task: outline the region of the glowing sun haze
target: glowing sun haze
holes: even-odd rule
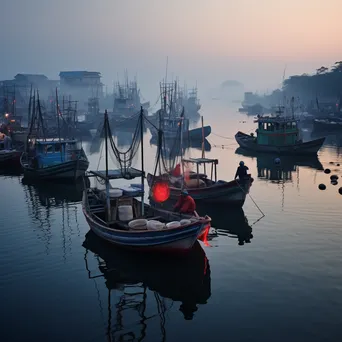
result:
[[[197,81],[201,89],[218,86],[225,79],[236,79],[252,90],[276,87],[281,83],[284,68],[287,64],[287,74],[311,72],[322,65],[330,66],[336,61],[342,59],[342,22],[339,17],[342,12],[342,0],[195,0],[58,0],[2,0],[1,4],[0,21],[0,41],[3,52],[1,58],[1,79],[11,78],[18,72],[43,73],[52,78],[57,78],[60,70],[94,70],[102,72],[104,83],[110,85],[126,67],[132,76],[137,74],[142,87],[146,87],[149,95],[158,94],[158,81],[165,76],[166,56],[169,56],[169,75],[178,76],[189,83]]]

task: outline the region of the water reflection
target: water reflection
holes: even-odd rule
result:
[[[212,227],[215,227],[210,232],[208,236],[208,240],[210,240],[214,237],[221,236],[226,236],[232,238],[236,238],[239,245],[243,245],[246,243],[250,243],[253,238],[252,228],[242,208],[237,208],[231,209],[224,205],[217,205],[213,206],[209,205],[205,205],[201,203],[197,203],[197,210],[200,215],[206,214],[211,217],[212,221]]]
[[[318,170],[323,170],[323,167],[319,160],[317,156],[279,156],[272,154],[261,154],[255,153],[241,149],[242,148],[237,148],[235,152],[237,154],[257,160],[257,166],[258,178],[261,179],[277,183],[289,182],[293,182],[292,176],[293,172],[299,173],[299,167],[307,167]],[[281,163],[276,163],[275,159],[279,157]]]
[[[84,184],[82,180],[74,184],[70,184],[36,183],[31,183],[22,178],[22,183],[27,205],[29,216],[38,229],[36,229],[39,239],[41,239],[45,245],[45,250],[46,254],[50,254],[51,240],[53,236],[52,228],[56,213],[60,210],[62,215],[57,218],[62,222],[58,227],[60,230],[62,239],[63,259],[66,259],[67,250],[71,251],[71,238],[76,228],[76,233],[80,236],[80,228],[78,222],[78,209],[75,204],[80,202],[82,199]]]
[[[185,258],[180,258],[167,256],[143,255],[134,253],[116,248],[96,236],[93,232],[89,231],[86,235],[83,246],[86,250],[85,255],[85,263],[89,278],[95,280],[101,277],[105,278],[105,284],[108,290],[107,302],[108,318],[106,333],[108,341],[123,340],[128,337],[132,340],[142,341],[145,337],[148,323],[153,326],[155,318],[159,321],[161,340],[166,341],[166,330],[165,326],[166,312],[171,310],[174,302],[181,302],[179,309],[186,320],[192,319],[200,304],[206,304],[211,295],[211,283],[209,262],[202,248],[198,242]],[[90,266],[89,251],[93,253],[95,260],[102,275],[95,275]],[[113,313],[112,302],[112,291],[115,291],[115,297],[116,301]],[[100,300],[100,309],[105,306]]]

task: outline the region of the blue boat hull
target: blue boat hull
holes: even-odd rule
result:
[[[24,177],[30,178],[34,178],[44,180],[52,180],[56,179],[61,180],[76,179],[83,176],[88,168],[89,164],[88,160],[79,159],[81,160],[75,160],[62,163],[55,165],[42,168],[37,168],[37,169],[27,166],[27,164],[21,163],[24,171]]]
[[[185,252],[191,249],[199,237],[201,237],[210,223],[210,218],[206,219],[198,220],[188,225],[170,229],[154,230],[144,230],[138,231],[126,230],[122,230],[109,227],[104,221],[99,220],[96,216],[91,214],[87,204],[87,194],[85,190],[83,197],[82,207],[85,217],[92,231],[97,235],[107,241],[118,246],[128,248],[144,251],[173,252]]]

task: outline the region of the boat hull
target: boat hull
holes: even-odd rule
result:
[[[15,150],[1,150],[0,153],[0,167],[20,167],[20,157],[22,153],[22,152]]]
[[[288,146],[277,146],[261,145],[256,143],[255,138],[242,132],[238,132],[235,136],[235,138],[240,147],[246,150],[257,152],[263,152],[281,154],[289,155],[294,154],[298,155],[299,154],[317,154],[318,151],[322,146],[325,140],[325,138],[316,139],[308,142],[300,143],[294,145]]]
[[[313,126],[314,130],[318,131],[319,130],[330,131],[334,131],[334,132],[338,131],[342,132],[342,120],[337,120],[335,121],[331,120],[329,121],[316,119],[314,120],[313,121]]]
[[[146,252],[167,252],[165,253],[185,252],[189,251],[193,246],[197,240],[204,232],[210,223],[210,219],[197,221],[187,226],[184,226],[171,229],[155,230],[148,230],[136,231],[112,229],[99,220],[98,220],[89,212],[86,199],[87,195],[86,190],[83,196],[82,207],[85,217],[91,229],[96,235],[109,242],[117,246]]]
[[[83,176],[88,168],[89,164],[89,160],[74,160],[70,161],[56,165],[51,166],[37,169],[30,167],[22,161],[21,162],[24,172],[24,177],[30,178],[34,178],[42,180],[73,180]]]
[[[211,126],[204,126],[202,132],[202,128],[195,128],[183,133],[183,138],[186,139],[195,141],[196,140],[202,140],[204,136],[204,138],[208,137],[211,133]],[[177,136],[177,131],[164,131],[164,135],[165,139],[175,139]],[[158,134],[157,130],[154,128],[150,128],[151,132],[153,138],[156,138]]]
[[[192,188],[187,189],[188,193],[195,201],[199,201],[207,203],[216,204],[226,204],[232,206],[241,207],[245,204],[246,197],[249,192],[253,179],[250,177],[243,182],[236,180],[229,182],[217,182],[215,185],[201,188],[191,189]],[[181,193],[181,188],[177,188],[170,185],[170,200],[177,200]],[[147,180],[150,187],[154,184],[154,179],[153,175],[149,174],[147,176]]]

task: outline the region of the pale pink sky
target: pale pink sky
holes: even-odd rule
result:
[[[132,75],[136,73],[148,92],[157,92],[157,81],[164,77],[166,56],[169,56],[169,72],[191,83],[197,80],[201,88],[213,87],[228,79],[236,79],[252,90],[275,87],[281,83],[284,68],[287,64],[287,74],[310,72],[322,65],[330,66],[336,61],[342,59],[342,22],[340,18],[342,11],[342,0],[195,0],[58,0],[3,0],[0,16],[0,41],[3,53],[1,58],[6,67],[1,70],[0,78],[10,78],[17,72],[40,72],[57,79],[59,70],[97,70],[103,73],[105,83],[110,84],[126,67]]]

